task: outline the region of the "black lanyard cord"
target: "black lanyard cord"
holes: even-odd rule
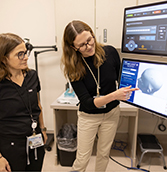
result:
[[[22,100],[22,101],[24,104],[27,110],[28,111],[31,118],[32,122],[34,121],[32,113],[32,109],[30,101],[30,98],[28,92],[27,86],[27,82],[25,81],[26,85],[27,96],[28,98],[29,107],[28,107],[23,98],[21,95],[21,94],[15,84],[11,79],[10,77],[11,84],[12,83],[13,84],[19,95]],[[25,76],[24,79],[25,80]]]

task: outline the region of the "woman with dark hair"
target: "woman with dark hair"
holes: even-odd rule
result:
[[[41,171],[45,152],[44,149],[44,145],[47,139],[46,130],[44,126],[43,118],[42,113],[42,109],[39,100],[40,83],[37,75],[36,71],[29,69],[27,63],[28,58],[27,51],[24,41],[18,36],[14,34],[10,33],[0,34],[0,171]]]
[[[73,88],[80,101],[80,105],[78,113],[78,129],[77,133],[78,139],[77,152],[77,156],[72,168],[72,170],[81,171],[85,171],[89,161],[91,155],[94,142],[96,135],[98,136],[97,149],[97,155],[96,160],[95,171],[102,172],[106,170],[109,159],[109,155],[112,143],[115,136],[116,131],[120,113],[119,104],[119,100],[126,100],[130,98],[131,92],[139,89],[127,87],[116,90],[116,82],[118,78],[120,66],[120,59],[118,54],[116,50],[113,46],[104,46],[98,43],[92,30],[87,24],[81,21],[71,21],[66,27],[64,32],[63,41],[63,50],[62,63],[64,66],[64,72],[65,76],[69,78],[71,82]]]

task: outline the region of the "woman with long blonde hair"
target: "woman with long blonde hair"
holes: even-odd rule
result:
[[[72,170],[77,171],[85,171],[89,161],[91,155],[94,142],[96,135],[98,136],[97,149],[97,155],[96,160],[95,171],[102,172],[106,170],[109,159],[109,155],[112,143],[115,136],[116,131],[120,113],[119,104],[119,100],[126,100],[130,98],[131,92],[138,89],[127,87],[116,90],[116,82],[118,78],[120,66],[120,59],[118,54],[116,50],[113,46],[104,46],[98,43],[92,30],[87,24],[81,21],[71,21],[66,27],[64,32],[63,41],[63,51],[62,62],[64,69],[64,75],[68,77],[77,96],[80,102],[78,114],[78,129],[77,134],[78,138],[77,153],[76,159],[73,165]]]

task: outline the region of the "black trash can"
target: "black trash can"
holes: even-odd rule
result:
[[[77,126],[73,124],[64,124],[60,130],[57,136],[57,147],[58,157],[60,164],[60,165],[65,166],[72,166],[75,159],[76,159],[77,143]]]
[[[77,148],[69,150],[70,149],[65,149],[61,147],[58,145],[58,153],[59,161],[61,166],[70,166],[71,167],[72,166],[74,161],[76,158],[76,152]]]

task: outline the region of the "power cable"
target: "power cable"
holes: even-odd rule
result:
[[[115,162],[123,167],[128,169],[129,170],[139,170],[147,172],[148,172],[150,171],[145,169],[133,167],[133,163],[131,158],[126,155],[125,151],[124,151],[127,146],[127,143],[119,140],[114,140],[114,142],[112,146],[112,149],[118,150],[123,152],[125,156],[126,157],[130,159],[131,161],[131,167],[129,167],[125,165],[122,164],[114,159],[110,156],[108,157]]]

